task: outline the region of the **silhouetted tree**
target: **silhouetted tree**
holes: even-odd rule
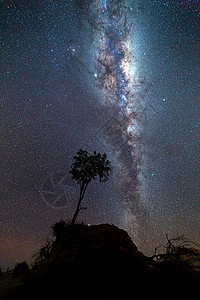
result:
[[[87,187],[91,180],[95,180],[98,176],[100,182],[104,182],[108,180],[109,174],[110,169],[111,171],[111,167],[110,161],[106,159],[106,154],[102,154],[94,152],[94,154],[91,154],[81,149],[77,152],[77,156],[73,157],[75,161],[72,165],[69,173],[73,174],[72,175],[72,179],[74,179],[80,186],[80,192],[79,199],[76,210],[72,219],[71,226],[75,223],[77,217],[80,210],[85,208],[81,207],[81,203],[84,197]]]

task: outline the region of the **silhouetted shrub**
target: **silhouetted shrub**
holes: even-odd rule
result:
[[[38,253],[37,252],[34,256],[33,254],[34,261],[33,265],[33,269],[40,269],[48,259],[50,255],[52,248],[53,242],[49,240],[47,240],[46,244],[42,247],[41,248]]]
[[[29,274],[30,270],[28,265],[26,261],[23,262],[19,263],[15,266],[15,267],[13,271],[13,276],[16,277],[25,277]]]
[[[0,279],[3,278],[3,273],[0,267]]]
[[[194,261],[199,261],[200,263],[200,256],[199,245],[189,240],[182,235],[183,236],[178,236],[174,238],[169,238],[167,234],[166,235],[167,242],[166,245],[162,245],[159,247],[155,249],[155,254],[151,257],[157,259],[157,261],[164,262],[170,262],[170,264],[174,264],[176,265],[178,264],[182,266],[189,266],[189,265],[194,263]],[[162,253],[158,253],[158,250],[160,250],[163,249]]]
[[[62,239],[62,237],[64,237],[66,233],[70,226],[70,224],[65,222],[62,218],[60,221],[55,223],[52,227],[53,231],[53,234],[56,238],[58,240]]]

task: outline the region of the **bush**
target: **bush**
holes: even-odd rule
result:
[[[62,218],[60,221],[55,223],[52,227],[53,231],[53,235],[57,238],[55,239],[58,240],[62,239],[62,237],[64,237],[66,233],[70,226],[70,223],[66,223]]]
[[[29,274],[30,270],[28,265],[26,261],[23,262],[19,263],[15,266],[15,267],[13,271],[13,276],[16,277],[25,277]]]
[[[37,270],[38,268],[38,270],[42,267],[49,257],[52,249],[53,242],[49,240],[47,240],[46,244],[42,247],[41,248],[38,253],[37,253],[34,255],[33,256],[34,259],[33,268]]]

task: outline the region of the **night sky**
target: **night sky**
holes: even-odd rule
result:
[[[189,0],[130,1],[102,0],[43,0],[39,1],[31,0],[1,0],[1,62],[0,73],[1,77],[0,112],[1,123],[0,130],[0,188],[1,194],[0,237],[1,241],[0,254],[0,267],[5,269],[25,260],[29,262],[31,257],[45,242],[46,237],[51,235],[51,226],[62,218],[68,220],[72,217],[78,196],[79,186],[71,180],[69,172],[73,157],[80,148],[91,152],[95,150],[106,154],[112,165],[110,179],[107,183],[92,182],[88,188],[83,204],[88,209],[80,212],[79,219],[87,224],[107,223],[114,224],[128,231],[133,241],[145,255],[153,255],[154,248],[165,242],[165,235],[174,236],[181,234],[196,242],[200,242],[200,192],[199,187],[200,143],[200,28],[199,24],[200,10],[200,2]]]

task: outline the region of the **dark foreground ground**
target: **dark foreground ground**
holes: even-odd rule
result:
[[[196,299],[200,293],[200,276],[199,272],[183,261],[178,259],[173,258],[156,261],[143,255],[137,248],[127,233],[115,226],[106,224],[89,226],[82,225],[76,225],[72,228],[56,238],[54,242],[44,248],[33,268],[23,276],[19,274],[14,276],[12,272],[6,272],[0,282],[0,299],[5,300],[24,299],[61,299],[114,300],[171,299]]]

